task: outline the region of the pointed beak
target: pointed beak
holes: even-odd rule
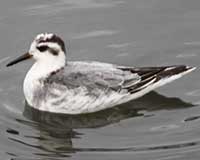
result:
[[[20,62],[31,58],[33,56],[29,53],[25,53],[25,54],[17,58],[6,65],[7,67],[11,66]]]

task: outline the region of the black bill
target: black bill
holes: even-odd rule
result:
[[[11,66],[20,62],[31,58],[33,56],[28,53],[25,53],[25,54],[12,61],[6,65],[7,67]]]

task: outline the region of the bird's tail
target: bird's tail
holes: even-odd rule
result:
[[[128,90],[130,93],[134,93],[142,91],[145,92],[142,94],[145,94],[150,91],[164,85],[173,81],[192,71],[196,69],[196,67],[191,67],[183,65],[177,65],[175,66],[156,67],[149,67],[135,68],[131,70],[133,71],[131,72],[136,73],[141,76],[141,81],[138,83],[128,88]]]

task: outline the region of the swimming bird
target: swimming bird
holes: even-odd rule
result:
[[[33,41],[28,52],[7,64],[8,67],[22,61],[32,58],[36,61],[26,75],[24,80],[23,89],[26,101],[32,107],[39,110],[56,113],[73,114],[79,114],[95,112],[115,106],[136,99],[157,88],[179,78],[195,69],[195,67],[191,67],[184,65],[178,65],[155,67],[131,67],[93,61],[66,61],[66,54],[65,43],[58,35],[50,33],[43,33],[37,35]]]

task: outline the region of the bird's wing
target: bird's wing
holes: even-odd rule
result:
[[[75,88],[82,87],[86,88],[87,92],[91,93],[98,90],[105,91],[108,93],[113,91],[119,93],[134,93],[139,91],[162,79],[175,75],[177,75],[188,70],[187,66],[182,65],[178,66],[151,67],[142,67],[138,68],[130,67],[118,66],[110,64],[98,62],[68,62],[68,64],[62,72],[62,74],[60,73],[52,75],[49,79],[49,82],[62,83],[69,89],[73,89]]]
[[[130,70],[126,70],[119,68],[116,66],[111,64],[96,62],[68,62],[68,63],[64,70],[52,75],[47,79],[48,83],[57,83],[65,85],[68,89],[72,89],[80,87],[83,87],[87,89],[87,92],[93,92],[93,90],[105,90],[106,92],[113,91],[115,92],[128,91],[127,89],[131,86],[135,85],[136,84],[141,80],[140,76],[136,73],[132,73],[132,71]]]

